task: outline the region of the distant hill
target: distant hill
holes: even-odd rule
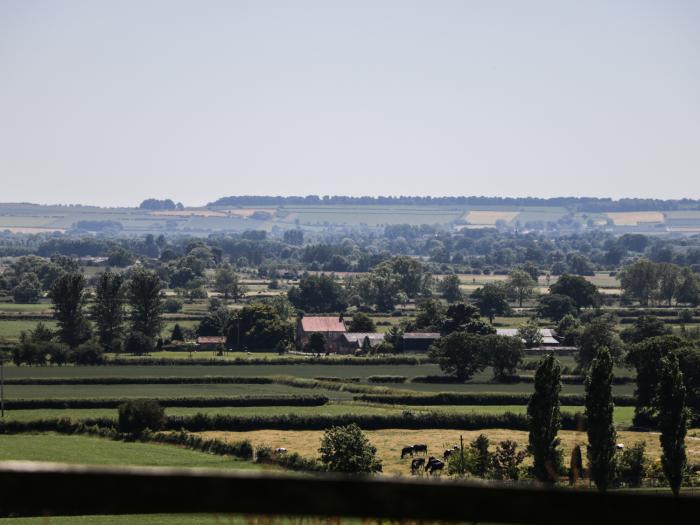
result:
[[[689,199],[671,200],[629,198],[616,200],[610,198],[572,197],[539,198],[535,197],[495,197],[473,196],[444,197],[398,196],[357,197],[347,196],[266,196],[244,195],[223,197],[206,205],[219,207],[224,206],[284,206],[317,205],[400,205],[463,206],[512,206],[535,207],[563,207],[573,212],[601,213],[606,212],[700,210],[700,200]]]

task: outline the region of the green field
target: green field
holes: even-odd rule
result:
[[[0,341],[5,340],[15,342],[19,340],[21,332],[28,332],[36,327],[38,321],[33,320],[0,319]],[[44,323],[48,328],[55,329],[56,323],[52,320],[45,320]]]
[[[0,435],[0,461],[13,460],[46,461],[82,464],[162,466],[177,467],[198,467],[252,469],[259,468],[256,464],[246,461],[194,451],[170,445],[113,441],[106,439],[85,436],[49,434],[22,434],[20,435]]]

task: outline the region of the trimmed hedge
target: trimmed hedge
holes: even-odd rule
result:
[[[139,384],[272,384],[276,382],[275,378],[280,376],[208,376],[190,377],[168,376],[127,376],[125,377],[87,377],[31,378],[12,378],[5,381],[6,385],[94,385]]]
[[[247,417],[197,414],[193,416],[171,416],[166,424],[166,428],[175,429],[185,429],[192,432],[213,430],[226,431],[280,430],[324,430],[334,426],[344,426],[354,423],[364,430],[373,430],[394,428],[399,429],[446,429],[475,430],[491,428],[499,428],[515,430],[528,430],[527,416],[520,414],[507,413],[501,414],[461,414],[434,412],[430,413],[413,413],[406,410],[403,414],[387,415],[359,414],[303,416],[294,415],[262,416]],[[585,429],[585,417],[562,412],[562,428],[572,430]]]
[[[511,394],[450,392],[442,392],[431,394],[363,394],[354,396],[354,400],[358,401],[383,404],[424,406],[429,405],[481,405],[485,406],[506,405],[528,405],[530,394],[521,394],[515,393]],[[585,394],[561,394],[560,399],[562,405],[578,406],[585,404]],[[617,406],[635,406],[635,398],[631,396],[614,396],[614,401]]]
[[[325,471],[324,466],[318,460],[311,458],[306,458],[297,453],[278,453],[270,447],[264,446],[256,447],[255,456],[256,463],[275,465],[286,469],[295,471],[316,472]]]
[[[404,383],[408,380],[405,376],[393,375],[372,375],[367,378],[367,381],[371,383]]]
[[[442,384],[460,384],[464,382],[455,377],[451,376],[415,376],[409,381],[412,383]]]
[[[242,396],[218,397],[156,398],[162,407],[229,407],[284,406],[321,406],[328,403],[328,397],[321,395],[307,395],[303,396],[291,395],[281,395],[277,396]],[[5,401],[5,409],[65,409],[116,408],[124,402],[131,401],[137,398],[99,398],[87,399],[78,398],[74,399],[14,399]]]
[[[187,359],[157,358],[131,358],[133,359],[115,357],[106,361],[103,366],[147,365],[160,366],[187,365],[207,365],[220,366],[253,365],[300,365],[313,364],[336,365],[416,365],[432,363],[428,356],[357,357],[348,356],[346,357],[298,357],[246,358],[237,358],[228,360],[199,358]]]
[[[348,377],[326,376],[318,376],[313,378],[318,381],[337,382],[344,383],[342,382],[354,383],[358,383],[361,381],[361,377]]]

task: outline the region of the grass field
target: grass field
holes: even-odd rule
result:
[[[489,429],[481,431],[468,431],[433,429],[416,430],[396,429],[386,429],[365,432],[372,444],[377,447],[378,455],[383,462],[383,474],[406,475],[410,474],[410,458],[400,459],[401,447],[418,443],[427,443],[431,455],[441,455],[444,450],[459,442],[460,434],[464,439],[466,444],[482,433],[490,439],[492,451],[500,441],[508,439],[515,441],[521,449],[526,447],[528,440],[527,432],[498,429]],[[273,447],[283,447],[309,457],[317,457],[323,431],[290,431],[262,430],[249,432],[202,432],[203,436],[235,441],[248,439],[255,445],[263,444]],[[639,441],[644,441],[647,446],[647,454],[657,462],[660,457],[659,433],[647,432],[619,431],[617,441],[628,446]],[[559,431],[566,463],[575,444],[581,445],[584,453],[587,436],[585,432]],[[689,463],[696,463],[700,461],[700,439],[689,438],[686,443]]]
[[[0,322],[0,341],[5,340],[12,342],[18,341],[21,333],[23,331],[27,332],[34,329],[37,324],[37,320],[26,320],[2,319]],[[55,329],[56,323],[52,320],[46,320],[44,321],[45,326],[51,329]]]
[[[170,445],[113,441],[106,439],[84,436],[49,434],[0,435],[0,461],[11,460],[45,461],[84,464],[164,466],[175,467],[197,467],[254,469],[259,468],[255,463],[190,450]]]

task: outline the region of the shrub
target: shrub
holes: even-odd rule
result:
[[[163,311],[167,313],[176,313],[181,311],[183,307],[183,303],[179,300],[174,298],[169,298],[164,301],[162,307]]]
[[[323,436],[319,450],[322,462],[328,471],[352,474],[370,474],[382,471],[381,461],[376,456],[376,448],[371,444],[358,425],[354,423],[343,427],[338,426],[328,429]]]
[[[80,365],[98,365],[104,363],[104,352],[102,346],[96,340],[90,340],[78,346],[72,350],[69,357],[71,362]]]
[[[146,429],[155,430],[159,430],[164,427],[166,420],[164,410],[157,401],[145,399],[129,400],[118,407],[118,427],[121,432],[130,433],[137,433],[142,432]]]
[[[368,382],[375,383],[402,383],[406,382],[407,378],[405,376],[391,375],[372,375],[367,378]]]
[[[617,484],[629,487],[640,487],[645,476],[649,462],[648,458],[645,453],[646,449],[646,442],[636,442],[633,446],[626,448],[618,458],[617,471]]]
[[[155,347],[153,339],[149,338],[143,332],[134,331],[129,334],[126,339],[124,345],[124,350],[128,353],[136,355],[141,355],[153,352]]]

